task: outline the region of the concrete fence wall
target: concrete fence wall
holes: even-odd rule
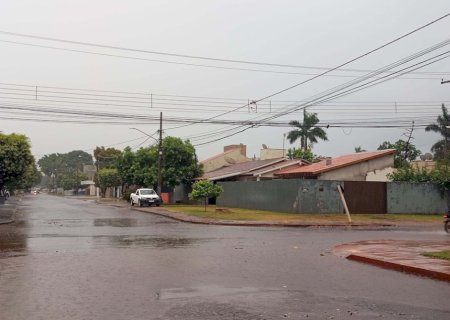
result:
[[[336,189],[339,182],[333,181],[321,181],[297,179],[289,179],[287,180],[253,181],[233,182],[224,182],[218,183],[224,188],[224,192],[221,196],[217,198],[217,205],[222,206],[275,211],[291,213],[321,213],[342,212],[342,206]]]
[[[387,183],[387,207],[388,213],[427,213],[431,214],[436,213],[445,213],[448,209],[448,192],[444,192],[439,189],[438,185],[430,183],[415,183],[395,182]]]
[[[224,193],[217,200],[217,206],[232,207],[293,213],[340,213],[344,211],[337,188],[338,184],[345,188],[345,182],[341,181],[309,180],[303,179],[289,179],[285,180],[253,181],[231,182],[222,182],[218,183],[224,188]],[[387,213],[422,213],[426,214],[443,213],[447,211],[448,199],[448,194],[441,192],[437,185],[429,183],[415,183],[394,182],[387,183],[386,194],[386,202]]]

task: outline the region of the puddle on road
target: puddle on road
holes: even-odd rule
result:
[[[109,218],[106,218],[102,219],[95,219],[94,222],[94,226],[99,227],[107,226],[112,227],[132,227],[137,225],[137,219],[125,218],[115,218],[113,219]]]
[[[101,246],[109,245],[113,247],[140,248],[144,247],[151,248],[163,249],[178,248],[183,248],[190,247],[195,245],[209,240],[210,239],[190,238],[166,238],[146,236],[131,236],[127,235],[125,236],[103,236],[94,238],[94,245]]]
[[[13,233],[0,233],[0,258],[21,256],[26,254],[20,254],[26,251],[27,244],[27,238],[25,235]]]
[[[163,289],[157,293],[157,299],[161,300],[170,299],[180,299],[202,297],[206,297],[226,295],[245,294],[257,293],[260,292],[260,289],[252,287],[234,287],[212,286],[198,286],[200,287],[186,288],[173,288]]]

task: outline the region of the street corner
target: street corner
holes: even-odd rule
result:
[[[361,241],[338,245],[332,250],[334,254],[347,259],[363,263],[374,265],[379,267],[423,276],[445,281],[450,282],[450,261],[442,259],[431,258],[423,255],[424,253],[435,252],[450,250],[450,239],[448,240],[430,240],[424,241],[402,240],[371,240]]]

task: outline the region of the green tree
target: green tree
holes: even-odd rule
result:
[[[65,165],[66,170],[69,171],[83,171],[83,166],[86,165],[91,165],[93,164],[93,160],[92,155],[83,151],[79,150],[75,150],[63,155],[63,161]]]
[[[356,154],[357,153],[365,152],[368,151],[361,148],[363,147],[360,146],[358,146],[354,148]]]
[[[59,188],[63,188],[65,190],[75,190],[75,193],[77,193],[82,181],[87,179],[87,176],[83,173],[79,171],[69,171],[71,172],[66,172],[58,175],[56,181],[57,185]]]
[[[450,125],[450,116],[447,109],[443,103],[442,106],[442,114],[437,117],[436,122],[429,125],[425,128],[426,133],[431,131],[439,133],[442,137],[442,139],[436,142],[431,148],[431,150],[434,154],[434,158],[438,160],[442,160],[448,157],[450,137],[450,130],[446,127]]]
[[[55,176],[59,173],[61,173],[65,172],[66,168],[65,163],[65,159],[63,154],[55,153],[53,153],[48,155],[44,155],[43,157],[38,160],[38,164],[42,172],[49,177],[54,176]]]
[[[116,164],[117,158],[121,155],[122,151],[114,148],[106,148],[103,146],[99,147],[97,146],[94,151],[95,164],[96,164],[98,170],[102,169],[103,168],[115,168]]]
[[[113,168],[104,168],[99,170],[97,175],[96,178],[96,185],[100,188],[102,197],[105,197],[107,187],[115,187],[121,185],[122,181],[119,173],[117,169]]]
[[[71,181],[78,175],[70,173],[77,172],[81,172],[83,169],[83,165],[88,165],[93,163],[92,156],[84,151],[79,150],[75,150],[67,153],[54,153],[46,155],[39,159],[38,164],[41,170],[47,177],[47,186],[51,189],[55,187],[55,181],[61,188],[63,184],[68,190],[75,188],[76,190],[78,186],[74,187]],[[62,184],[58,184],[58,180],[60,180]]]
[[[195,182],[192,187],[192,191],[189,195],[189,199],[194,200],[204,199],[204,209],[206,213],[208,198],[218,197],[224,191],[222,187],[208,180],[201,180],[196,182]]]
[[[326,132],[321,128],[316,126],[319,122],[319,120],[316,113],[308,113],[305,109],[304,111],[303,122],[301,123],[295,120],[289,122],[289,125],[297,128],[288,132],[287,139],[291,144],[300,139],[300,148],[306,150],[311,147],[313,143],[317,143],[318,139],[326,141],[328,140]]]
[[[10,185],[13,186],[17,184],[25,178],[30,167],[34,164],[34,158],[31,153],[31,150],[28,138],[24,135],[16,134],[14,133],[9,135],[7,134],[0,133],[0,190],[4,190],[4,188]]]
[[[131,168],[131,171],[133,175],[133,181],[135,185],[146,187],[152,187],[156,189],[158,173],[157,165],[158,157],[158,150],[154,148],[141,148],[135,152],[135,158]]]
[[[163,186],[172,188],[182,183],[190,183],[194,177],[200,176],[202,172],[201,166],[198,164],[195,149],[189,141],[183,141],[179,138],[173,137],[165,137],[162,143],[162,158],[161,173]],[[126,149],[121,157],[118,157],[117,165],[119,173],[125,183],[156,188],[158,180],[158,146],[153,146],[149,148],[141,148],[133,154],[130,149]]]
[[[202,174],[202,169],[197,160],[195,149],[189,141],[183,141],[179,138],[173,137],[165,137],[162,143],[162,153],[163,155],[162,172],[163,185],[167,186],[172,188],[182,183],[191,184],[192,179]]]
[[[9,183],[8,184],[7,186],[10,191],[21,190],[26,190],[31,188],[39,184],[42,178],[42,173],[38,170],[35,162],[33,162],[33,163],[29,165],[23,176],[13,182]]]
[[[396,153],[394,157],[394,167],[397,168],[408,165],[410,161],[414,160],[422,153],[412,144],[401,139],[393,144],[388,141],[384,141],[378,148],[378,150],[395,149]]]
[[[439,186],[442,191],[449,190],[450,188],[450,167],[446,165],[438,164],[438,166],[430,172],[425,169],[417,170],[410,166],[406,166],[399,168],[394,172],[392,174],[388,174],[388,178],[393,181],[409,182],[413,183],[430,182],[435,183]]]
[[[416,170],[410,166],[404,166],[399,168],[392,173],[388,174],[387,176],[390,180],[398,182],[429,182],[432,180],[431,175],[429,172],[424,169],[420,170]]]
[[[316,162],[318,157],[309,149],[305,150],[303,149],[289,148],[287,153],[287,157],[292,160],[293,159],[300,159],[305,160],[309,162]]]
[[[118,157],[116,162],[116,166],[119,174],[121,178],[122,184],[125,190],[131,185],[135,183],[135,180],[133,166],[136,160],[136,156],[132,151],[130,147],[126,147],[122,153]]]

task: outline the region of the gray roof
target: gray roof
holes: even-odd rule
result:
[[[274,167],[278,164],[284,163],[286,161],[290,161],[283,158],[276,158],[278,159],[257,160],[249,161],[228,166],[209,172],[205,173],[203,176],[195,178],[195,180],[218,180],[251,173],[252,172],[258,170],[266,169],[270,167]]]

